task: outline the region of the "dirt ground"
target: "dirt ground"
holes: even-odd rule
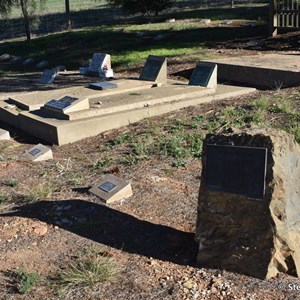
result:
[[[197,214],[197,204],[201,170],[201,159],[190,158],[185,166],[172,167],[172,159],[157,155],[153,155],[136,163],[127,164],[121,163],[129,150],[122,144],[113,147],[109,146],[120,136],[140,136],[151,127],[164,134],[160,127],[162,121],[190,116],[203,115],[217,111],[221,107],[247,103],[265,92],[258,91],[253,96],[210,103],[142,121],[120,129],[109,131],[101,135],[63,146],[50,146],[55,160],[33,163],[20,159],[20,154],[41,141],[0,123],[1,127],[10,130],[12,141],[0,141],[0,186],[1,190],[0,245],[0,299],[8,299],[148,299],[212,299],[267,300],[300,299],[300,279],[284,274],[270,280],[262,280],[224,270],[214,269],[196,265],[197,244],[193,241]],[[56,277],[84,252],[92,250],[99,255],[107,255],[113,258],[121,268],[116,281],[102,284],[95,288],[73,288],[62,294],[54,285]],[[107,205],[88,192],[89,187],[105,173],[112,173],[130,182],[133,190],[133,197]],[[28,272],[37,272],[40,276],[40,282],[27,294],[19,294],[15,274],[18,268],[23,268]],[[180,70],[192,68],[194,62],[187,61],[182,65],[182,58],[174,58],[169,65],[169,74],[175,74]],[[138,70],[132,70],[120,76],[136,76]],[[236,55],[238,50],[218,50],[231,55]],[[250,54],[249,50],[241,50],[239,54]],[[77,78],[72,78],[66,85],[75,83]],[[285,92],[300,91],[296,88]]]

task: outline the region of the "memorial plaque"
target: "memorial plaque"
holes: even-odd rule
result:
[[[69,96],[65,96],[60,99],[57,100],[53,99],[49,101],[42,107],[41,106],[41,111],[48,115],[49,116],[60,119],[64,119],[66,118],[66,114],[78,111],[89,109],[89,99],[87,98],[78,98]]]
[[[89,190],[89,192],[100,198],[102,200],[107,203],[109,203],[130,197],[132,194],[131,184],[130,183],[119,178],[111,174],[103,176],[96,184],[94,184]]]
[[[90,88],[98,90],[104,90],[117,88],[117,84],[109,82],[95,82],[97,83],[93,83],[89,84],[89,88]]]
[[[41,144],[39,144],[37,145],[25,152],[24,157],[26,159],[30,160],[34,162],[48,160],[53,158],[52,150],[49,148]]]
[[[45,106],[60,110],[63,110],[70,106],[80,98],[77,98],[68,96],[64,96],[64,97],[58,100],[53,99],[46,103]]]
[[[217,66],[216,64],[208,63],[198,63],[196,67],[193,72],[189,82],[189,85],[201,86],[206,87],[216,87],[217,82],[217,78],[216,73]]]
[[[35,156],[41,152],[41,150],[37,148],[35,148],[31,150],[30,149],[29,154],[30,154],[34,156]]]
[[[108,193],[114,190],[117,186],[117,185],[109,181],[106,181],[100,185],[99,188],[104,191]]]
[[[167,80],[167,70],[166,72],[167,67],[166,62],[166,58],[164,57],[155,56],[149,55],[141,73],[139,79],[144,80],[158,82],[165,83]]]
[[[265,188],[266,164],[267,160],[267,148],[245,147],[231,146],[211,145],[207,145],[206,162],[206,172],[205,176],[207,189],[218,191],[245,195],[249,198],[263,200],[264,196]]]
[[[43,74],[41,76],[38,81],[38,82],[46,84],[50,84],[53,83],[54,80],[57,74],[56,70],[44,70]]]

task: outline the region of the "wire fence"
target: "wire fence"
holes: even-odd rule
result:
[[[80,10],[72,11],[71,15],[72,21],[72,28],[80,28],[92,26],[113,24],[117,24],[123,21],[129,22],[134,19],[135,16],[126,16],[121,9],[108,7],[108,6],[104,5],[92,8]],[[40,35],[64,31],[67,30],[67,20],[64,13],[52,13],[48,12],[47,14],[38,16],[31,20],[31,35]],[[13,18],[11,19],[0,19],[0,40],[8,39],[12,38],[25,36],[24,26],[24,22],[22,18]],[[198,7],[209,6],[213,7],[225,5],[229,5],[231,1],[227,0],[218,0],[212,1],[204,0],[200,1],[188,0],[175,1],[175,7],[191,7],[195,8],[196,3]],[[267,1],[253,0],[236,0],[234,4],[241,5],[250,5],[259,2],[265,2]]]

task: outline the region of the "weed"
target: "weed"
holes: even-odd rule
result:
[[[38,184],[28,189],[27,189],[25,194],[24,195],[24,199],[29,202],[34,202],[39,200],[42,199],[48,198],[55,190],[56,189],[52,186],[47,184]]]
[[[21,268],[16,271],[16,276],[18,280],[18,286],[17,288],[19,293],[24,294],[25,294],[29,293],[32,289],[40,280],[38,273],[35,272],[31,273],[26,272],[25,270]]]
[[[295,139],[300,145],[300,124],[298,123],[294,123],[288,130],[288,132],[292,134],[292,136],[293,134]]]
[[[175,137],[171,137],[167,138],[159,143],[159,145],[158,145],[160,153],[166,156],[170,156],[176,158],[186,157],[187,155],[187,150],[184,148],[183,143],[184,142],[182,137],[181,136],[177,136]]]
[[[117,137],[110,143],[113,145],[119,145],[125,143],[127,141],[131,141],[133,140],[133,136],[124,134],[122,135],[120,135]]]
[[[261,97],[257,99],[254,103],[255,108],[258,109],[266,110],[270,105],[268,98],[264,96],[261,96]]]
[[[269,107],[269,111],[275,113],[293,113],[292,102],[287,99],[278,98],[273,102],[272,106]]]
[[[114,281],[117,277],[120,270],[119,266],[116,263],[111,257],[102,256],[93,252],[88,255],[81,256],[64,271],[60,275],[60,285],[68,287],[95,287],[100,284],[105,282]]]
[[[177,161],[176,161],[172,163],[172,167],[176,168],[185,167],[187,163],[187,161],[185,160],[179,160]]]
[[[100,160],[96,162],[92,165],[92,169],[97,170],[104,167],[108,167],[112,165],[113,161],[113,158],[112,157],[108,157],[108,158],[103,159],[105,160]]]
[[[1,191],[0,194],[0,205],[1,205],[8,201],[9,197],[10,196],[6,193]]]
[[[19,183],[18,179],[14,178],[10,178],[12,179],[7,179],[9,180],[5,181],[5,185],[6,185],[10,187],[16,187]]]
[[[146,158],[144,157],[130,154],[125,156],[123,161],[121,162],[125,165],[130,165],[128,166],[134,165],[140,162],[142,160]]]

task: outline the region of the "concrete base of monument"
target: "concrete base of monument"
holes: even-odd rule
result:
[[[300,86],[300,59],[299,55],[268,54],[259,55],[235,57],[214,60],[209,62],[218,64],[218,80],[223,81],[228,81],[246,84],[252,86],[266,88],[276,88],[296,86]]]
[[[126,89],[121,92],[115,93],[115,90],[96,91],[83,88],[74,88],[72,96],[89,96],[90,108],[88,109],[67,114],[62,114],[58,116],[48,116],[42,109],[36,108],[41,106],[49,100],[49,95],[36,98],[36,100],[30,101],[30,97],[23,95],[23,102],[19,100],[14,102],[17,108],[7,108],[7,101],[0,101],[0,118],[11,125],[53,144],[61,145],[74,142],[89,137],[97,135],[108,130],[121,127],[136,122],[145,118],[166,113],[186,107],[217,100],[244,95],[255,91],[255,89],[221,85],[218,86],[216,90],[174,82],[164,86],[150,89],[145,87],[150,83],[144,82],[144,88],[140,88],[135,91]],[[67,90],[62,91],[55,91],[56,94],[61,93],[58,97],[66,94]],[[21,111],[19,105],[22,107],[33,108],[33,110]]]

